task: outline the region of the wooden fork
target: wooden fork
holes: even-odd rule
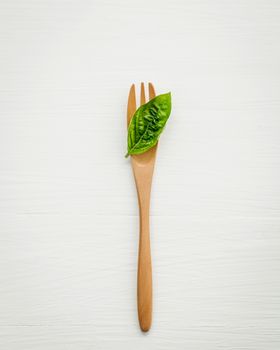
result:
[[[153,148],[142,154],[131,156],[131,160],[137,191],[139,208],[140,224],[139,242],[138,265],[137,292],[138,314],[140,327],[142,331],[146,332],[151,328],[152,314],[152,268],[151,263],[150,240],[149,219],[150,197],[151,187],[155,161],[156,157],[157,143]],[[127,125],[129,125],[130,121],[136,110],[135,85],[133,84],[130,89],[128,100],[127,113]],[[144,84],[145,83],[141,83],[140,106],[146,102]],[[149,83],[149,100],[156,96],[152,83]]]

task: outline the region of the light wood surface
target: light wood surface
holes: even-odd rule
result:
[[[280,85],[280,0],[172,0],[83,0],[0,0],[0,350],[280,350]],[[125,121],[128,90],[132,82],[137,82],[137,102],[139,106],[139,85],[141,81],[154,82],[157,94],[171,91],[173,104],[171,116],[160,139],[151,193],[150,219],[153,277],[153,321],[149,333],[140,332],[136,305],[137,283],[138,224],[139,216],[136,190],[130,162],[125,158],[127,133]]]
[[[139,241],[138,264],[137,289],[137,295],[138,315],[140,327],[142,331],[146,332],[150,329],[152,320],[152,266],[151,259],[150,236],[150,225],[149,221],[150,211],[150,197],[153,173],[156,156],[157,145],[156,145],[145,153],[138,155],[134,155],[130,157],[137,191],[139,210]],[[127,120],[128,126],[137,107],[136,106],[135,86],[134,83],[131,87],[129,94],[127,110]],[[140,104],[146,103],[144,82],[141,83]],[[155,91],[153,85],[149,82],[149,99],[155,98]]]

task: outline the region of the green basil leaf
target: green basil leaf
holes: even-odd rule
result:
[[[136,154],[140,154],[145,152],[154,146],[157,142],[160,136],[169,117],[171,110],[171,93],[167,93],[165,94],[159,95],[145,104],[140,106],[136,111],[130,122],[128,130],[128,137],[127,141],[128,147],[126,156]]]

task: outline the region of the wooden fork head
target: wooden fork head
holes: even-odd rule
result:
[[[132,84],[129,93],[127,109],[127,128],[129,125],[130,121],[134,114],[137,108],[136,103],[136,101],[135,84]],[[156,152],[157,147],[157,143],[156,145],[146,152],[142,154],[137,155],[133,155],[131,156],[134,161],[140,164],[141,163],[147,163],[153,160],[154,160]],[[145,87],[143,82],[141,82],[140,97],[140,106],[146,103],[145,91]],[[153,84],[149,81],[148,86],[149,100],[153,99],[156,95],[155,90]]]
[[[137,108],[136,105],[136,101],[135,84],[132,84],[131,88],[130,88],[128,100],[127,111],[127,126],[129,126],[130,121],[134,114]],[[145,83],[141,82],[140,99],[140,106],[146,103],[145,90],[144,84]],[[148,86],[149,94],[149,100],[153,99],[156,95],[155,90],[153,84],[149,82]]]

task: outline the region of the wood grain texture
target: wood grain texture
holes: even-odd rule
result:
[[[0,2],[0,329],[0,348],[7,350],[115,349],[156,350],[279,350],[280,346],[280,186],[279,181],[280,115],[280,2],[275,0],[199,1],[121,1],[5,0]],[[129,163],[124,157],[126,149],[126,130],[123,122],[126,111],[127,87],[138,81],[154,81],[158,93],[172,91],[173,111],[160,143],[153,181],[151,209],[151,243],[153,251],[153,327],[147,336],[139,331],[136,308],[136,289],[138,234],[138,210],[135,190]]]

